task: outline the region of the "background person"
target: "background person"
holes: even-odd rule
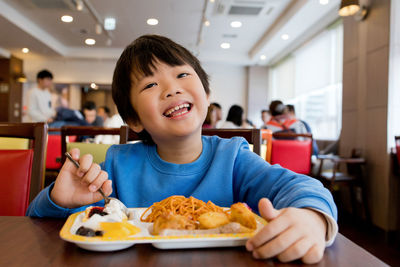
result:
[[[32,122],[45,122],[49,123],[53,122],[56,112],[52,104],[52,97],[50,91],[53,85],[53,76],[51,72],[47,70],[43,70],[37,73],[37,86],[30,91],[28,99],[28,108],[27,113],[29,117]]]
[[[216,117],[215,128],[221,128],[220,126],[222,122],[222,108],[220,104],[216,102],[214,102],[209,105],[211,106],[215,109],[216,113]]]
[[[91,101],[86,101],[82,107],[82,113],[87,123],[91,126],[103,126],[103,119],[99,116],[97,115],[97,111],[95,102]]]
[[[268,110],[262,110],[261,113],[261,118],[263,122],[263,123],[260,128],[263,129],[268,129],[267,124],[271,119],[272,117],[271,112]]]

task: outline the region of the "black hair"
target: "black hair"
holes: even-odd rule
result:
[[[294,105],[290,104],[288,104],[287,106],[286,104],[287,111],[292,112],[294,115],[295,113],[295,109]]]
[[[104,110],[104,111],[109,117],[111,114],[111,113],[110,109],[106,106],[100,106],[99,108],[105,109]]]
[[[112,96],[114,101],[123,120],[128,123],[136,123],[140,121],[137,113],[131,103],[131,88],[133,80],[138,78],[142,75],[148,76],[153,74],[153,70],[155,67],[156,60],[162,62],[170,66],[180,66],[186,64],[190,65],[195,71],[199,77],[206,93],[210,93],[208,76],[201,66],[199,60],[186,49],[168,38],[157,35],[143,35],[126,47],[117,62],[114,72],[112,84]],[[139,137],[145,142],[152,143],[151,136],[144,130],[140,133],[138,133]]]
[[[222,109],[221,105],[218,103],[214,102],[209,105],[211,105],[220,109]]]
[[[96,110],[96,106],[95,102],[91,101],[86,101],[82,107],[82,110]]]
[[[37,73],[37,79],[41,79],[48,78],[53,79],[53,76],[51,72],[45,69]]]
[[[278,100],[275,100],[271,102],[269,108],[270,111],[272,116],[276,116],[281,115],[284,113],[286,108],[282,101]]]
[[[240,126],[242,125],[243,121],[243,108],[238,105],[232,105],[229,110],[226,121],[230,121],[233,122],[235,125]]]
[[[267,113],[271,115],[271,114],[270,110],[263,109],[261,112],[262,113]]]

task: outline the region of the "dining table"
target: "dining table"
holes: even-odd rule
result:
[[[158,249],[149,244],[136,244],[124,250],[103,252],[90,251],[80,248],[73,243],[66,242],[60,238],[59,233],[66,219],[40,218],[35,218],[20,216],[0,216],[0,266],[175,266],[206,266],[210,267],[219,266],[301,266],[306,265],[299,261],[287,263],[282,263],[275,259],[260,260],[254,258],[243,246],[233,247],[194,248],[188,249]],[[324,253],[323,258],[319,263],[311,266],[387,266],[386,264],[344,236],[339,233],[333,245],[327,248]]]

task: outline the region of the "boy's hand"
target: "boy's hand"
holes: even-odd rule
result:
[[[52,200],[58,205],[65,208],[74,208],[94,203],[99,201],[103,198],[97,190],[101,187],[107,196],[111,194],[112,192],[111,180],[108,180],[108,174],[104,171],[102,171],[99,165],[93,162],[93,157],[89,154],[83,156],[79,158],[80,150],[76,148],[70,151],[71,156],[80,163],[79,170],[68,158],[65,162],[57,178],[50,195]]]
[[[268,199],[264,198],[259,201],[259,212],[269,223],[253,237],[247,241],[246,246],[247,250],[252,251],[255,258],[265,258],[277,257],[280,261],[285,262],[301,259],[304,263],[309,264],[317,263],[322,259],[325,246],[325,239],[327,224],[324,217],[317,212],[309,209],[291,208],[285,208],[280,210],[276,210]]]

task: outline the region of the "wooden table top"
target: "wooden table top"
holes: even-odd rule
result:
[[[63,241],[58,235],[65,221],[61,219],[44,219],[24,217],[14,217],[0,216],[0,266],[124,266],[206,266],[210,267],[221,266],[303,266],[299,261],[288,264],[279,263],[276,259],[266,260],[254,260],[250,253],[243,247],[189,249],[163,250],[158,249],[149,244],[137,244],[127,249],[113,252],[97,252],[87,251],[78,247],[74,244]],[[324,259],[316,266],[387,266],[387,265],[339,233],[334,245],[325,250]]]

